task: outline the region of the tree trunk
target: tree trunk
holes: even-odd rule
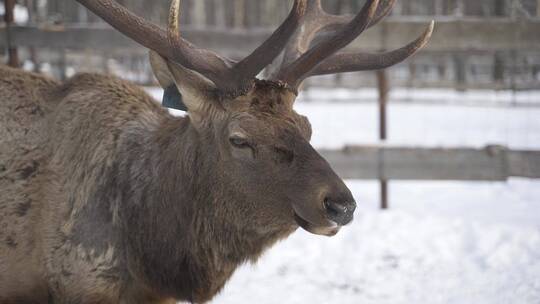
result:
[[[226,5],[224,0],[214,0],[215,10],[215,22],[216,26],[222,28],[226,26],[226,14],[225,9]]]
[[[455,87],[459,90],[464,90],[465,85],[467,80],[466,77],[466,61],[463,54],[456,54],[454,55],[455,77],[457,87]]]
[[[205,0],[205,5],[206,21],[206,25],[209,26],[216,26],[216,6],[214,0]]]
[[[199,1],[194,1],[192,7],[193,20],[192,24],[198,27],[204,27],[206,24],[205,3],[205,1],[203,1],[197,0]]]
[[[443,0],[434,0],[434,15],[439,15],[437,16],[444,15],[444,9]]]
[[[245,17],[245,13],[246,5],[245,0],[234,0],[234,27],[237,28],[244,28],[246,24]]]
[[[496,52],[494,55],[493,72],[493,79],[495,83],[501,83],[501,85],[504,81],[504,54],[500,52]]]
[[[506,0],[495,0],[494,7],[494,15],[500,17],[505,16],[506,12]]]
[[[14,21],[14,12],[15,0],[4,0],[4,20],[6,24],[7,29],[7,34],[6,41],[7,39],[8,59],[8,65],[12,67],[19,67],[18,51],[16,47],[11,45],[12,37],[11,30],[11,26]]]
[[[234,27],[235,23],[235,0],[223,0],[224,4],[225,2],[224,10],[225,24],[227,28],[231,28]]]

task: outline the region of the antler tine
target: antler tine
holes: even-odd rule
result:
[[[292,35],[295,33],[302,19],[306,13],[308,4],[308,0],[295,0],[291,11],[286,19],[272,34],[269,38],[249,55],[234,66],[234,75],[240,75],[245,79],[249,79],[254,77],[263,69],[267,66],[280,54],[287,44]],[[239,79],[240,83],[245,80]]]
[[[185,54],[194,49],[190,43],[180,37],[179,26],[180,0],[172,0],[169,18],[168,35],[169,41],[176,51],[173,53],[181,55],[171,58],[186,67],[193,69],[208,77],[220,88],[225,91],[237,91],[240,93],[246,90],[255,76],[278,56],[285,46],[299,25],[301,20],[305,13],[307,0],[295,0],[291,11],[286,19],[271,36],[248,56],[241,61],[233,65],[233,62],[227,60],[210,51],[202,49],[195,49],[200,53],[208,53],[203,57],[214,61],[215,62],[208,61],[203,64],[197,69],[190,66],[192,62],[185,62]]]
[[[306,6],[306,10],[302,26],[302,30],[295,32],[289,43],[285,47],[284,56],[279,67],[283,67],[293,62],[309,49],[310,43],[317,33],[326,24],[320,22],[321,16],[326,14],[322,8],[320,0],[308,0]]]
[[[132,13],[114,0],[76,0],[102,18],[113,27],[142,45],[179,64],[184,67],[199,73],[213,82],[219,90],[228,95],[238,95],[244,93],[251,83],[253,78],[281,52],[290,38],[295,32],[305,14],[308,0],[295,0],[290,14],[280,27],[258,48],[243,60],[237,63],[208,50],[197,47],[181,37],[179,29],[180,7],[181,0],[172,0],[167,30],[166,31],[152,23]]]
[[[381,0],[374,16],[368,27],[369,28],[377,24],[389,14],[394,6],[397,0]],[[330,27],[338,29],[344,25],[349,23],[355,16],[350,14],[342,15],[337,15],[327,14],[326,20],[327,19],[325,27],[320,29],[323,31],[331,31]]]
[[[89,0],[77,0],[78,2],[103,19],[113,27],[135,41],[148,48],[153,50],[162,55],[168,57],[172,54],[167,41],[166,33],[158,26],[135,15],[114,1],[106,0],[99,1]]]
[[[390,13],[394,6],[396,2],[396,0],[386,0],[388,1],[383,1],[383,3],[379,4],[379,6],[376,13],[369,26],[370,27],[371,27],[377,24]]]
[[[296,60],[279,71],[275,78],[285,82],[292,87],[296,89],[302,81],[317,64],[348,44],[367,28],[372,21],[378,6],[379,0],[368,0],[360,12],[346,25],[332,36],[316,45],[307,51]]]
[[[326,13],[322,8],[320,0],[308,1],[306,17],[301,33],[296,33],[291,43],[288,44],[285,49],[285,54],[281,65],[284,66],[291,63],[298,58],[309,49],[310,44],[316,39],[320,38],[318,34],[324,32],[325,36],[331,36],[344,25],[348,24],[354,17],[354,15],[334,15]],[[387,0],[380,4],[379,3],[377,10],[368,27],[374,26],[388,14],[396,3],[396,0]],[[336,28],[332,32],[331,28]]]
[[[178,63],[187,68],[198,72],[214,82],[217,87],[225,89],[234,89],[236,85],[229,76],[228,73],[233,62],[231,60],[224,58],[213,52],[205,49],[198,48],[180,36],[179,22],[180,16],[180,10],[181,0],[172,0],[170,8],[167,31],[168,42],[172,49],[172,53],[168,58]]]
[[[134,14],[115,1],[109,0],[76,0],[80,3],[99,16],[116,29],[140,44],[147,48],[155,51],[164,57],[169,58],[181,64],[186,67],[196,71],[218,84],[223,84],[227,78],[223,76],[225,69],[227,66],[227,61],[216,54],[209,51],[197,48],[178,36],[173,35],[174,39],[170,39],[168,33],[158,26]],[[174,0],[172,7],[179,9],[179,0]],[[178,21],[178,14],[176,10],[174,20]]]
[[[434,21],[431,21],[427,29],[415,40],[403,47],[395,50],[379,54],[361,53],[338,53],[326,59],[311,72],[309,76],[329,74],[348,72],[383,69],[401,62],[413,55],[427,44],[431,36],[434,29]]]

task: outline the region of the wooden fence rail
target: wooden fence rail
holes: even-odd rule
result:
[[[540,18],[484,18],[470,17],[456,18],[437,15],[437,25],[432,39],[425,49],[412,59],[394,69],[390,76],[392,84],[399,87],[473,89],[494,89],[527,90],[540,88],[540,34]],[[109,72],[105,60],[112,57],[116,51],[116,58],[143,58],[147,51],[142,47],[104,23],[67,23],[58,25],[45,24],[28,26],[12,25],[8,35],[5,25],[0,24],[0,46],[6,46],[8,36],[12,47],[20,47],[25,55],[20,56],[25,60],[30,57],[37,67],[42,62],[50,62],[59,77],[65,74],[65,67],[69,65],[79,69],[81,64],[76,56],[103,56],[102,63],[94,66],[103,67],[102,72]],[[197,45],[214,50],[231,58],[243,58],[270,35],[272,28],[268,27],[226,27],[182,25],[183,36]],[[369,51],[374,52],[393,49],[404,45],[420,34],[431,19],[430,17],[408,17],[390,17],[379,26],[370,29],[347,47],[347,51]],[[373,79],[357,73],[351,76],[316,77],[308,81],[306,85],[350,87],[357,87],[359,82],[366,86],[374,86]],[[137,65],[127,67],[140,75],[147,75],[138,79],[152,80],[148,69]],[[72,56],[70,64],[66,56]]]
[[[540,178],[540,151],[516,151],[500,146],[488,146],[482,149],[464,148],[435,148],[368,146],[345,147],[341,150],[323,150],[319,151],[327,160],[340,176],[347,179],[413,180],[450,180],[473,181],[504,181],[511,177]]]
[[[540,19],[523,19],[515,20],[500,18],[478,19],[474,18],[456,19],[443,19],[437,21],[436,29],[432,39],[423,52],[443,51],[445,52],[474,51],[491,52],[501,50],[540,50]],[[75,24],[71,25],[37,27],[33,26],[13,26],[11,30],[12,36],[12,44],[16,46],[82,49],[88,48],[97,49],[142,49],[142,48],[107,25],[101,24],[84,25]],[[190,41],[202,47],[213,49],[226,54],[236,56],[243,56],[256,47],[271,33],[272,29],[240,29],[196,28],[185,26],[182,30],[183,35]],[[374,27],[368,31],[348,46],[348,50],[361,50],[375,51],[383,49],[391,49],[403,46],[422,32],[430,19],[426,18],[403,19],[391,18],[380,26]],[[0,26],[0,46],[6,46],[5,26]]]

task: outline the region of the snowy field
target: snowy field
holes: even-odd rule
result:
[[[391,210],[383,212],[377,210],[378,194],[375,182],[348,181],[359,205],[355,221],[333,238],[315,236],[300,230],[270,250],[255,266],[247,265],[238,271],[222,293],[211,303],[299,303],[386,303],[390,304],[429,303],[483,304],[490,303],[540,303],[540,183],[523,180],[514,180],[507,184],[471,183],[434,183],[396,182],[391,184]]]
[[[393,303],[436,303],[477,304],[506,303],[540,304],[540,180],[512,179],[508,183],[416,182],[390,182],[390,211],[378,211],[378,186],[376,182],[347,181],[358,203],[355,221],[333,238],[315,236],[300,230],[273,248],[255,265],[246,265],[239,269],[222,293],[214,299],[213,304],[264,303]],[[487,144],[502,144],[518,149],[540,149],[540,107],[511,107],[498,101],[482,108],[474,102],[464,106],[451,102],[416,104],[398,102],[389,104],[389,144],[415,146],[483,146]],[[320,94],[313,102],[296,103],[297,111],[309,117],[314,129],[313,144],[317,147],[337,148],[349,144],[376,144],[377,108],[373,103],[355,103],[339,98],[331,103],[323,102]],[[158,99],[159,90],[151,90]]]
[[[540,148],[540,107],[525,107],[493,106],[488,107],[472,106],[463,106],[447,104],[421,104],[391,103],[388,107],[388,143],[394,145],[419,146],[445,146],[449,147],[462,146],[480,147],[490,144],[496,144],[505,145],[515,149],[527,149]],[[322,102],[303,102],[296,104],[297,111],[309,117],[313,127],[313,133],[312,144],[317,147],[338,148],[345,145],[360,144],[372,144],[377,142],[378,134],[378,109],[375,103],[334,102],[330,104]]]

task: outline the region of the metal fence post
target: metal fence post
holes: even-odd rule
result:
[[[11,26],[14,21],[14,12],[15,0],[5,0],[4,3],[5,8],[4,19],[6,26],[6,39],[7,47],[8,61],[8,65],[14,67],[19,67],[19,61],[17,48],[12,44],[12,39]]]
[[[387,72],[384,70],[380,70],[376,72],[377,78],[377,84],[379,99],[379,139],[384,142],[387,138],[387,113],[386,106],[388,101],[389,87]],[[380,183],[381,209],[388,209],[388,183],[384,176],[381,175]],[[384,164],[382,164],[380,172],[382,175],[384,171]],[[380,161],[384,161],[383,157]]]

